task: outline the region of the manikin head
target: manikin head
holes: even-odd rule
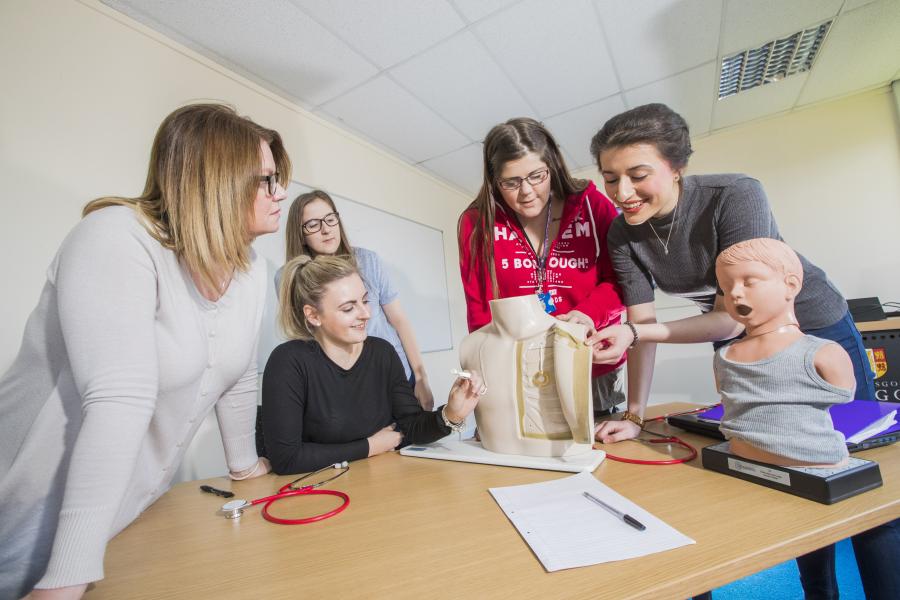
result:
[[[743,324],[749,333],[761,327],[767,328],[797,323],[793,308],[794,300],[802,287],[803,269],[798,256],[787,244],[778,240],[766,238],[758,238],[738,243],[724,250],[716,259],[716,276],[724,297],[726,310],[733,319]]]

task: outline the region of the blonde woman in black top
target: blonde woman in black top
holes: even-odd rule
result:
[[[308,472],[335,462],[360,459],[393,450],[406,443],[430,443],[462,428],[485,389],[479,374],[473,373],[471,379],[457,379],[449,393],[448,404],[433,412],[424,411],[416,399],[395,349],[383,339],[367,336],[366,323],[369,318],[368,293],[355,265],[345,258],[321,255],[313,259],[303,254],[286,264],[280,288],[280,324],[290,340],[274,350],[266,366],[263,382],[263,428],[266,448],[274,471],[278,473]]]

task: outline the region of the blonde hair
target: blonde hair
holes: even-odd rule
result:
[[[317,254],[306,242],[306,234],[303,229],[303,212],[306,206],[317,200],[325,201],[335,214],[339,214],[332,198],[325,192],[321,190],[314,190],[296,197],[290,208],[285,228],[286,246],[286,255],[285,260],[287,261],[304,254],[314,258]],[[336,254],[341,255],[346,255],[355,262],[351,244],[342,223],[339,221],[338,225],[340,238],[340,242]]]
[[[314,328],[308,322],[304,313],[304,306],[309,305],[319,308],[326,287],[333,282],[354,274],[359,275],[356,265],[346,257],[321,255],[312,258],[304,253],[286,262],[284,267],[279,292],[279,324],[288,339],[314,340]]]
[[[220,104],[193,104],[175,110],[162,121],[154,140],[144,190],[138,198],[104,197],[88,202],[83,211],[83,216],[107,206],[124,205],[134,209],[150,235],[183,260],[189,270],[214,288],[219,288],[223,274],[249,269],[253,206],[260,182],[260,140],[270,145],[282,187],[290,180],[291,164],[279,134],[237,114],[232,107]]]
[[[766,238],[757,238],[739,242],[729,247],[720,253],[716,261],[716,269],[725,266],[738,264],[751,261],[763,263],[785,276],[794,274],[798,279],[801,286],[803,281],[803,269],[802,264],[796,252],[785,243],[776,239]]]

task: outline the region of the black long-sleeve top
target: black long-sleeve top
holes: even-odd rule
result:
[[[329,359],[317,342],[297,340],[286,342],[275,349],[267,362],[263,380],[263,430],[266,449],[274,471],[279,474],[310,472],[336,462],[366,458],[369,450],[367,437],[394,422],[404,437],[404,443],[430,443],[451,433],[438,412],[425,412],[414,396],[397,353],[389,343],[379,338],[367,337],[357,362],[349,369],[343,369]]]

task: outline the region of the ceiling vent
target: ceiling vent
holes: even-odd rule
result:
[[[771,41],[757,48],[750,49],[724,58],[720,74],[718,96],[720,100],[759,86],[776,82],[794,74],[809,71],[821,47],[833,21],[828,21],[820,25],[797,32],[787,37]]]

